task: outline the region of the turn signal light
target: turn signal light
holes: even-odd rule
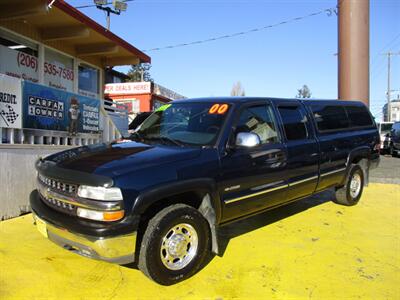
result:
[[[114,221],[122,219],[124,216],[124,212],[125,211],[121,210],[120,211],[106,212],[103,213],[103,217],[105,221]]]

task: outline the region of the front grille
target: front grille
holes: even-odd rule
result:
[[[38,176],[39,181],[46,186],[55,191],[56,191],[72,195],[76,194],[78,186],[76,185],[61,182],[57,180],[46,177],[39,173]]]
[[[39,173],[38,176],[39,185],[39,189],[41,196],[43,202],[48,206],[58,211],[68,214],[72,215],[76,215],[77,206],[62,200],[62,198],[71,199],[70,202],[76,194],[78,186],[76,185],[61,182],[61,181],[49,178]]]
[[[57,200],[50,197],[47,198],[43,197],[42,198],[44,203],[56,210],[62,212],[69,214],[75,215],[77,207],[74,205]]]

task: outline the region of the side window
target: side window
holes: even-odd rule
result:
[[[278,109],[284,126],[284,130],[286,135],[287,140],[297,140],[306,139],[308,135],[307,134],[307,129],[306,125],[307,119],[306,115],[303,114],[300,106],[279,106]]]
[[[345,110],[342,106],[324,105],[312,105],[311,107],[318,130],[321,131],[336,130],[345,129],[349,127],[349,121],[346,114]]]
[[[346,106],[345,108],[347,112],[352,126],[356,127],[361,126],[372,126],[373,122],[370,115],[367,110],[366,107],[362,106]]]
[[[262,144],[275,143],[279,141],[276,127],[276,123],[274,119],[273,114],[269,105],[258,105],[254,106],[248,107],[241,111],[240,117],[237,126],[236,130],[236,134],[240,132],[249,132],[256,133],[260,138]]]

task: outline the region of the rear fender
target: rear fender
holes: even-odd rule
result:
[[[346,175],[341,183],[342,186],[346,183],[349,172],[352,164],[355,163],[359,164],[362,168],[364,173],[365,185],[368,185],[369,181],[369,161],[371,153],[371,149],[367,146],[361,146],[363,147],[358,147],[352,150],[349,155],[347,159],[346,166]]]

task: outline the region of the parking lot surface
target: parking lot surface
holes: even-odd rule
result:
[[[360,203],[354,207],[339,206],[331,202],[333,193],[326,192],[223,228],[222,234],[225,250],[223,257],[214,257],[206,267],[192,278],[175,286],[165,287],[155,284],[137,270],[81,257],[60,248],[44,238],[32,224],[31,214],[0,223],[0,299],[230,299],[234,298],[261,299],[400,299],[400,185],[380,184],[371,184],[365,191]]]
[[[400,184],[400,158],[387,155],[381,155],[380,163],[378,168],[371,170],[370,175],[370,182],[383,183],[387,183]]]

